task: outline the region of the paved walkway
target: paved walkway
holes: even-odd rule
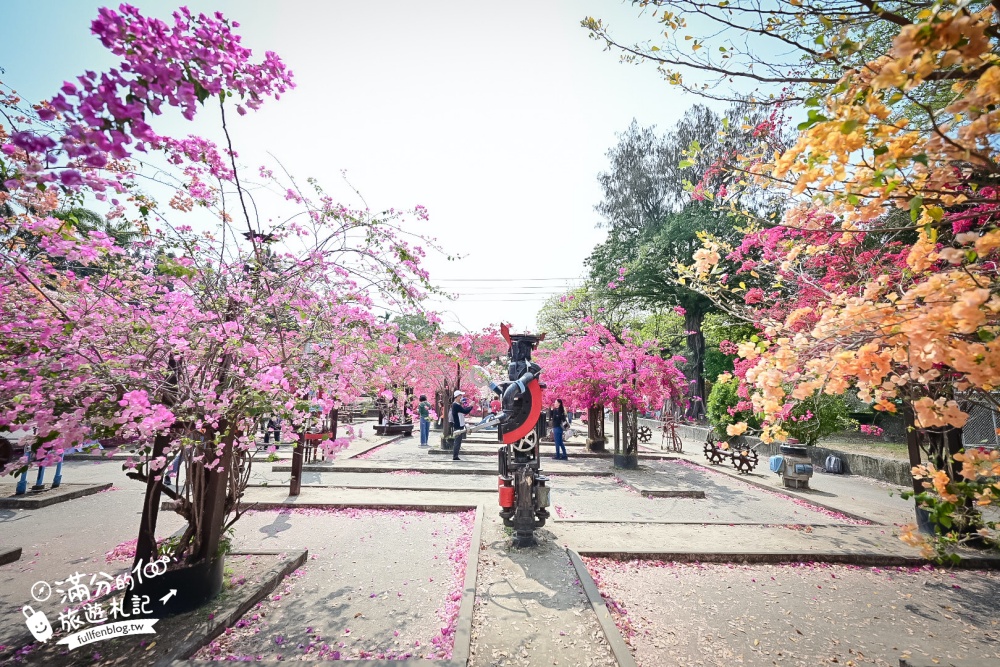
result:
[[[434,573],[446,571],[435,526],[449,525],[456,514],[421,514],[402,532],[400,509],[455,512],[483,506],[484,514],[470,664],[484,667],[521,664],[611,665],[615,662],[564,548],[593,555],[694,560],[858,559],[873,564],[914,557],[916,553],[897,539],[897,525],[912,520],[912,504],[899,498],[900,489],[856,477],[816,475],[810,491],[790,492],[762,468],[746,477],[724,466],[707,467],[699,449],[680,456],[652,451],[636,471],[613,471],[610,458],[583,458],[581,442],[571,443],[569,461],[543,459],[542,472],[551,476],[552,518],[538,533],[539,548],[513,549],[498,514],[496,483],[496,443],[485,437],[463,447],[463,461],[455,462],[439,451],[417,448],[417,438],[379,438],[363,423],[363,436],[333,460],[306,467],[300,496],[289,498],[289,448],[279,447],[277,461],[255,463],[244,503],[264,511],[244,517],[237,525],[237,548],[308,547],[313,557],[287,587],[293,604],[267,603],[267,625],[246,623],[251,630],[216,646],[233,655],[292,655],[275,647],[274,637],[322,648],[326,657],[343,648],[341,655],[428,655],[426,620],[437,618],[442,594],[452,595]],[[0,567],[0,644],[17,644],[27,634],[19,613],[36,578],[61,579],[77,568],[120,570],[125,561],[106,561],[104,553],[135,537],[143,487],[123,475],[120,461],[67,461],[63,478],[69,482],[114,482],[115,490],[37,511],[0,511],[0,534],[25,554],[20,562]],[[426,577],[425,602],[394,607],[392,595]],[[718,655],[703,652],[699,644],[674,643],[677,652],[691,651],[689,664],[717,664]],[[396,508],[386,513],[340,515],[316,506]],[[647,498],[636,490],[704,492],[704,498]],[[333,608],[337,623],[313,626],[305,623],[312,609]],[[648,625],[669,632],[671,608],[661,609]],[[175,514],[162,513],[160,535],[168,534],[181,525]],[[722,616],[706,613],[698,626],[716,631]],[[347,621],[365,641],[346,641]],[[384,586],[370,589],[383,569],[387,575]]]

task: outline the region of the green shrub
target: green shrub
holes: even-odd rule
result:
[[[704,363],[704,376],[709,379],[714,379],[719,375],[726,372],[733,372],[734,368],[733,359],[735,357],[723,353],[717,349],[709,349],[705,350],[703,365]]]
[[[842,397],[818,393],[796,404],[791,413],[792,418],[782,423],[782,427],[791,437],[806,445],[814,445],[819,439],[840,431],[858,429],[858,422],[850,417],[848,405]]]
[[[736,377],[724,382],[716,382],[713,386],[709,395],[707,405],[707,414],[710,423],[721,438],[726,439],[730,438],[726,431],[726,427],[741,421],[746,421],[750,429],[760,429],[760,422],[750,410],[739,411],[730,416],[728,409],[736,406],[741,400],[737,393],[739,381]]]

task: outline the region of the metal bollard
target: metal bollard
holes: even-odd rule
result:
[[[32,486],[32,490],[37,491],[44,490],[44,480],[45,466],[39,466],[35,484]]]

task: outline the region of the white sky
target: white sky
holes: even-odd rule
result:
[[[294,71],[297,89],[232,124],[235,144],[246,166],[266,163],[270,151],[299,179],[316,176],[327,190],[352,206],[360,203],[340,179],[342,169],[373,209],[427,206],[431,220],[421,232],[437,238],[449,253],[466,256],[456,263],[434,255],[426,262],[434,282],[463,295],[458,302],[437,304],[447,327],[475,329],[505,320],[518,329],[534,329],[536,312],[546,297],[584,276],[583,260],[604,235],[593,207],[602,197],[595,175],[606,167],[605,154],[634,116],[643,125],[671,126],[695,100],[663,82],[653,68],[622,65],[578,24],[587,14],[603,19],[620,35],[641,39],[655,35],[656,23],[629,4],[599,0],[427,1],[212,0],[187,2],[192,11],[219,11],[241,23],[242,42],[256,53],[275,50]],[[109,65],[108,56],[88,28],[100,4],[88,0],[9,2],[4,8],[5,39],[0,41],[1,77],[29,100],[52,96],[65,78]],[[169,2],[133,0],[145,13],[167,20],[176,5]]]

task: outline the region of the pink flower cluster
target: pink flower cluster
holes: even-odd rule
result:
[[[619,339],[603,326],[595,323],[588,323],[559,348],[552,350],[539,350],[535,356],[542,370],[547,402],[560,397],[567,407],[584,409],[597,405],[603,405],[642,410],[661,405],[664,399],[682,400],[688,383],[676,365],[684,361],[682,357],[661,358],[656,341],[641,341],[626,331]]]
[[[186,153],[190,158],[199,153],[157,134],[147,120],[150,115],[160,115],[164,106],[179,108],[186,119],[193,119],[200,105],[212,98],[238,97],[238,113],[258,108],[266,97],[276,97],[293,86],[292,75],[277,55],[268,51],[260,63],[251,62],[252,52],[241,45],[241,38],[231,31],[240,24],[226,20],[221,13],[194,15],[185,7],[173,14],[173,24],[143,16],[137,8],[123,3],[118,10],[101,8],[91,30],[113,54],[122,58],[120,64],[101,74],[88,71],[62,86],[61,92],[39,108],[38,114],[41,121],[52,121],[60,117],[68,124],[59,139],[32,131],[17,132],[10,138],[13,146],[42,158],[23,176],[25,183],[59,181],[67,187],[77,188],[87,184],[102,190],[107,181],[92,175],[86,168],[105,168],[111,160],[125,159],[135,151],[143,152],[168,145],[178,153]],[[58,161],[61,152],[66,166],[56,173],[45,171]]]

